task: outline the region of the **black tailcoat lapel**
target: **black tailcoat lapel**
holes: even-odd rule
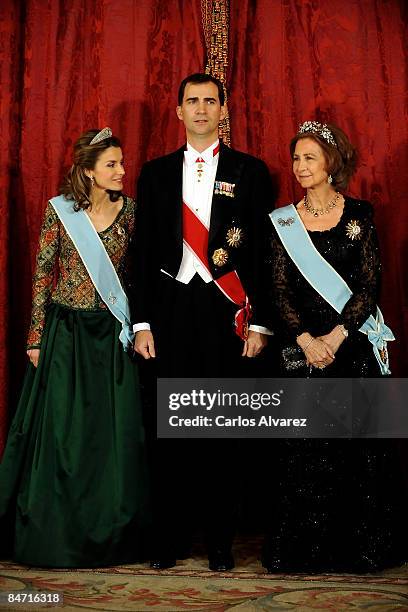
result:
[[[182,215],[182,204],[183,198],[182,193],[184,153],[185,147],[183,146],[172,154],[167,159],[167,165],[162,189],[166,194],[166,210],[165,214],[167,223],[166,224],[167,231],[171,234],[171,238],[175,245],[181,245],[183,240]],[[163,177],[158,177],[158,180],[161,181]]]
[[[237,201],[233,198],[229,198],[223,195],[213,193],[211,213],[209,233],[209,245],[211,245],[218,232],[228,221],[233,219]],[[220,142],[220,150],[216,176],[214,181],[223,181],[232,184],[238,185],[239,181],[244,165],[243,161],[237,158],[235,152],[225,145]]]

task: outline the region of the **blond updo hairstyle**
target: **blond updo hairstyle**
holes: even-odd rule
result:
[[[317,132],[309,132],[299,133],[290,141],[290,153],[293,160],[296,144],[300,139],[310,138],[321,146],[326,162],[326,170],[328,174],[332,176],[332,183],[333,187],[344,190],[346,189],[356,169],[357,157],[357,152],[345,133],[339,128],[331,124],[325,124],[332,134],[337,146],[337,148],[332,145],[328,142]]]
[[[61,194],[67,199],[75,201],[74,208],[77,211],[81,209],[87,209],[90,205],[90,196],[92,184],[91,179],[86,175],[85,170],[93,170],[100,155],[108,148],[112,146],[117,147],[122,147],[118,137],[112,136],[92,145],[90,143],[100,130],[96,129],[92,129],[81,135],[74,145],[74,162],[64,179],[60,189]],[[111,201],[115,203],[122,195],[121,191],[113,191],[107,190]]]

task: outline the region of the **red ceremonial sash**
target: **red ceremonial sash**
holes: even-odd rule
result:
[[[227,273],[218,279],[212,279],[225,296],[240,308],[235,315],[235,330],[238,336],[244,340],[248,338],[248,324],[251,317],[251,307],[248,298],[237,273],[235,270]],[[208,239],[209,233],[207,228],[183,200],[183,239],[211,275],[208,263]]]

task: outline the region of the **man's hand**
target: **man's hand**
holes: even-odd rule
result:
[[[267,343],[267,335],[259,332],[250,330],[248,333],[248,337],[244,344],[242,355],[250,358],[255,357],[260,353]]]
[[[156,357],[155,350],[153,334],[150,330],[143,330],[136,332],[135,336],[134,347],[135,352],[141,355],[146,359],[154,358]]]
[[[29,349],[28,351],[27,349],[27,354],[32,364],[36,367],[38,366],[38,364],[40,353],[40,349]]]

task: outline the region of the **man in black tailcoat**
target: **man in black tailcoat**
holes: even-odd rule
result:
[[[272,207],[270,177],[266,165],[261,160],[229,148],[218,141],[218,128],[226,113],[221,82],[209,75],[195,74],[186,78],[180,85],[177,116],[185,124],[187,144],[173,153],[148,162],[143,166],[138,183],[136,229],[134,241],[135,297],[131,305],[135,333],[135,351],[146,360],[147,369],[154,365],[154,377],[237,377],[259,375],[254,365],[260,360],[252,360],[264,349],[269,333],[270,307],[265,286],[265,267],[268,256],[268,213]],[[183,555],[189,523],[197,523],[204,507],[210,569],[221,572],[234,566],[231,550],[236,506],[235,500],[240,474],[236,440],[167,440],[152,440],[154,524],[155,542],[151,566],[158,569],[170,567]],[[201,500],[194,506],[192,488],[201,487]]]

